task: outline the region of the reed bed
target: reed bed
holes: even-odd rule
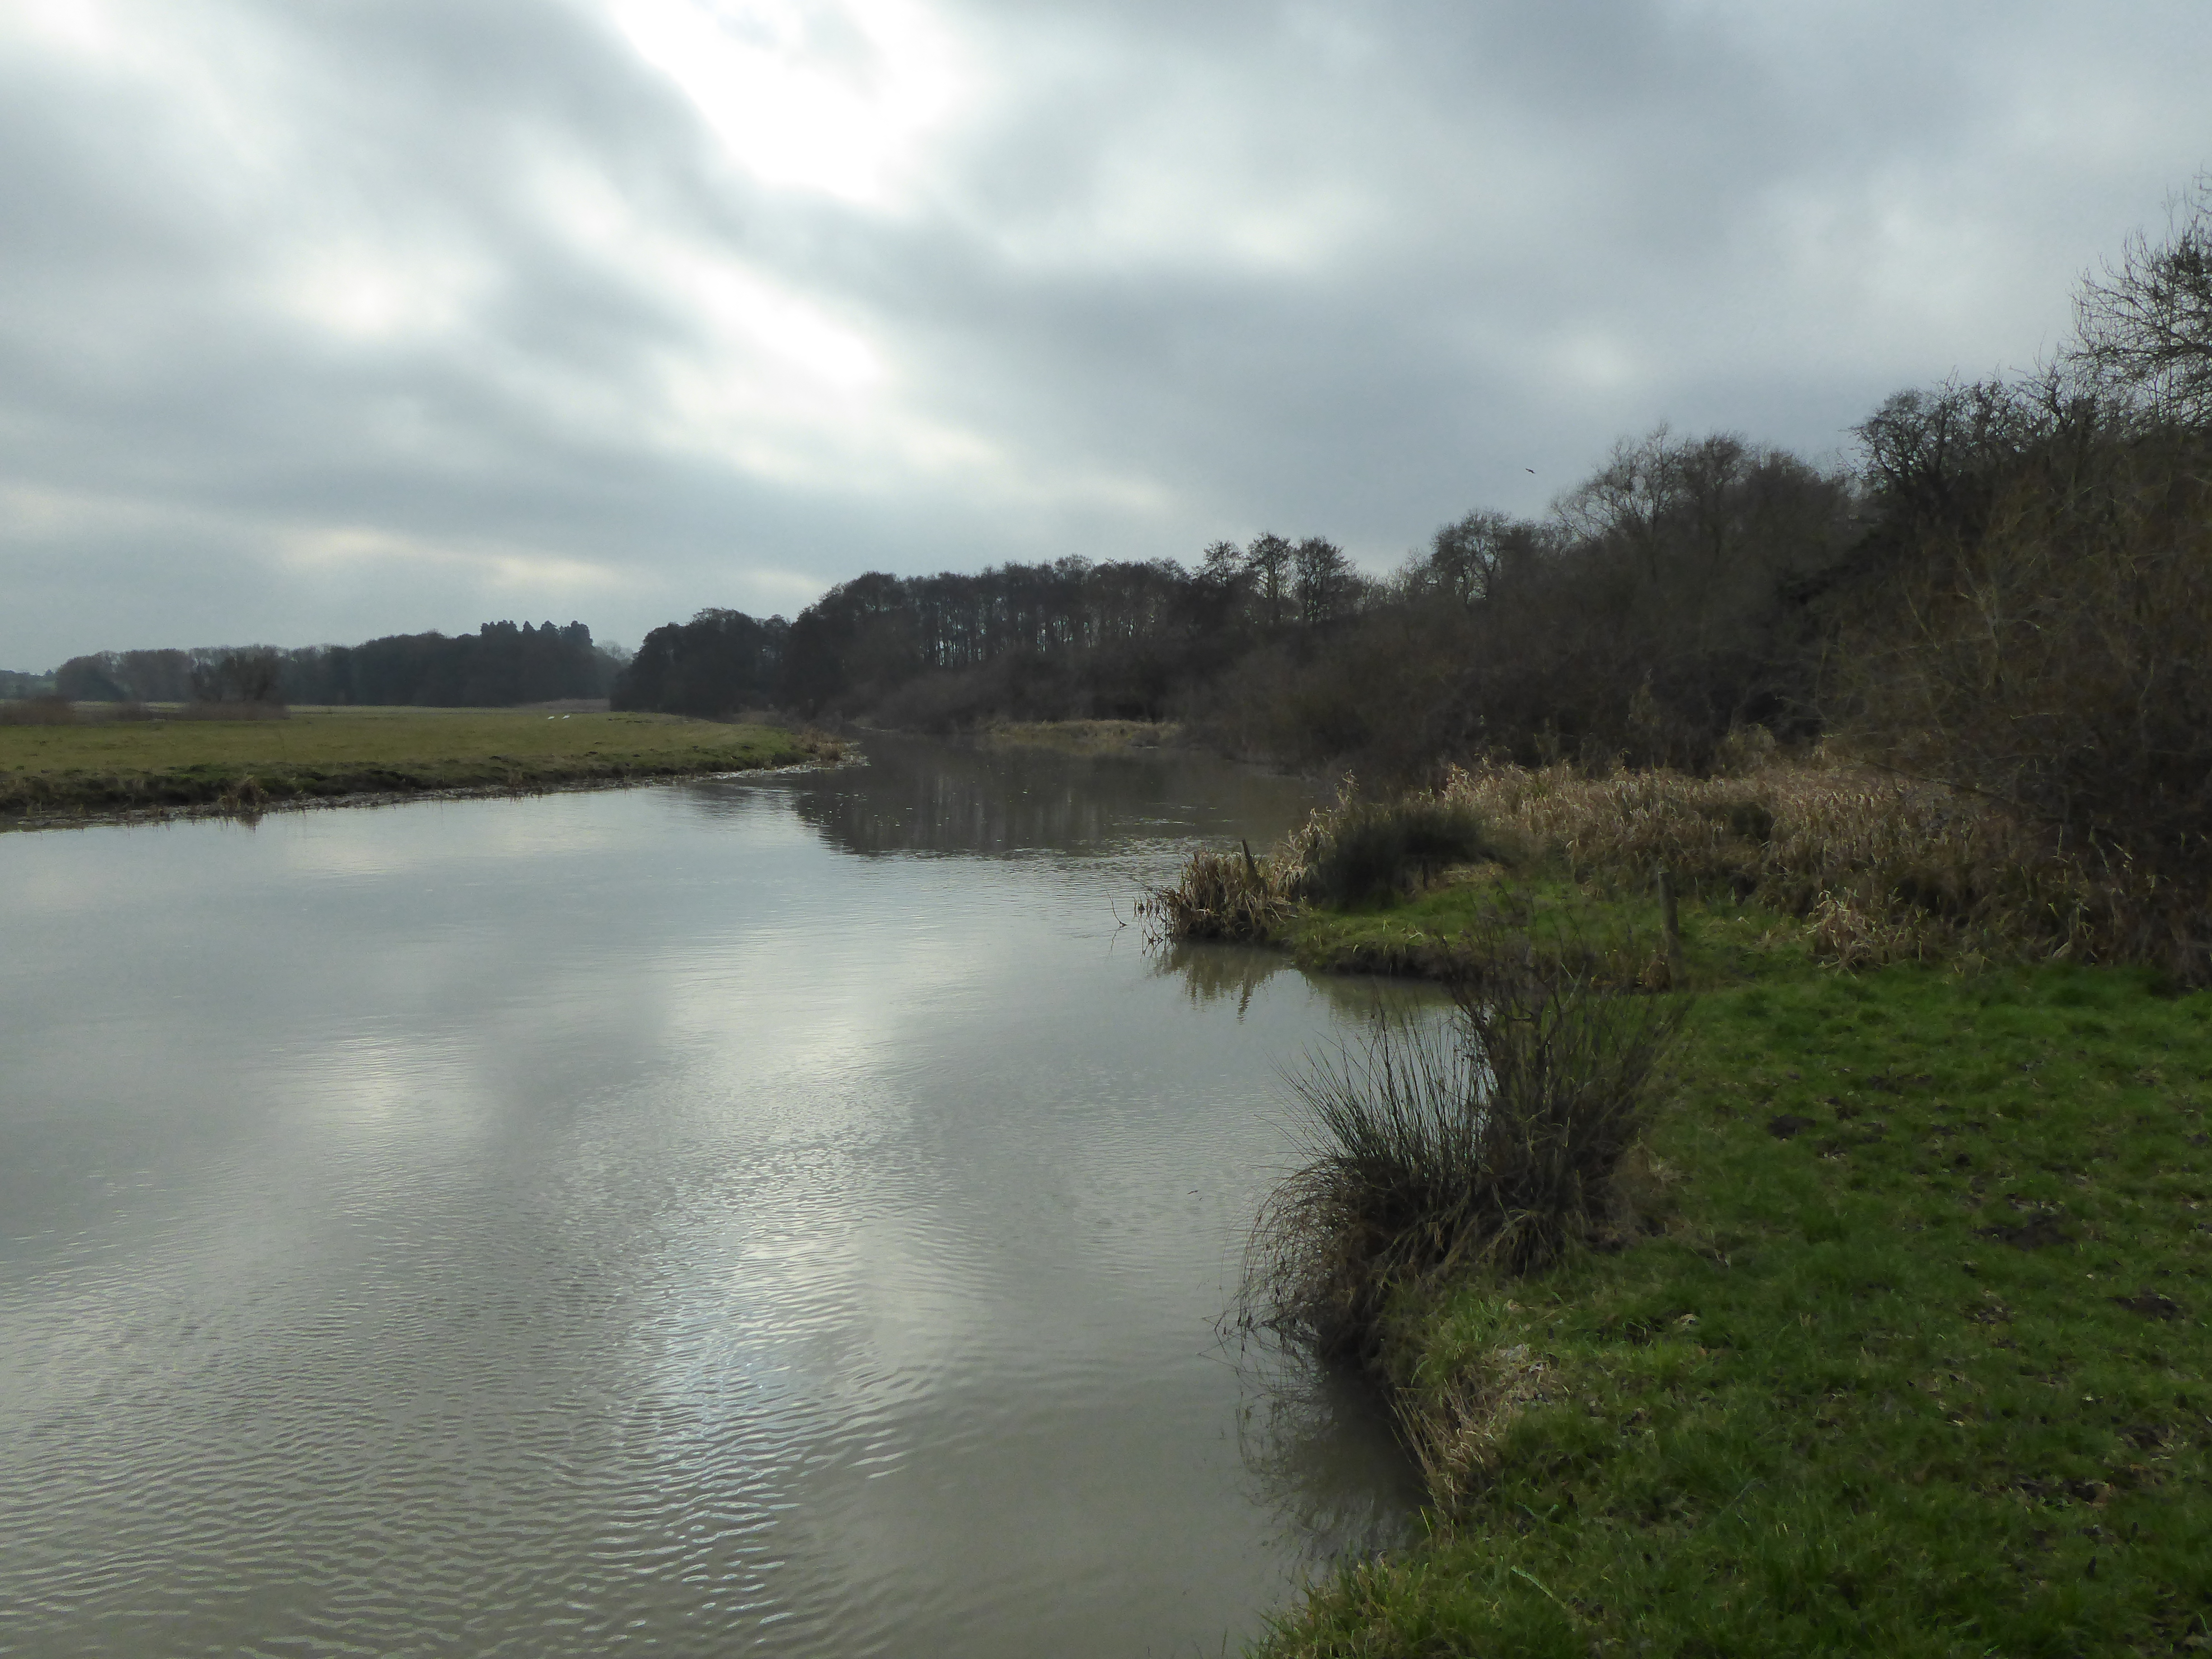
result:
[[[1999,803],[1950,788],[1851,765],[1811,761],[1763,765],[1741,777],[1700,779],[1659,770],[1589,779],[1566,767],[1454,769],[1439,793],[1540,848],[1575,879],[1600,887],[1637,887],[1666,869],[1685,891],[1756,902],[1804,921],[1815,953],[1851,967],[1971,954],[2154,962],[2202,976],[2201,908],[2106,846],[2068,846]]]
[[[1163,941],[1265,942],[1273,939],[1303,902],[1340,908],[1395,896],[1453,865],[1498,855],[1498,839],[1484,817],[1468,803],[1432,792],[1413,793],[1388,801],[1361,799],[1347,778],[1340,805],[1316,811],[1262,860],[1243,842],[1234,851],[1199,850],[1191,855],[1174,885],[1146,890],[1137,909]]]
[[[2002,803],[1961,790],[1820,757],[1778,762],[1744,744],[1750,757],[1739,775],[1700,778],[1659,769],[1593,778],[1571,765],[1453,768],[1438,787],[1379,804],[1355,797],[1318,812],[1261,860],[1238,853],[1194,854],[1177,885],[1150,894],[1146,912],[1164,939],[1277,939],[1301,902],[1340,910],[1413,890],[1455,864],[1487,862],[1514,872],[1556,873],[1603,894],[1647,891],[1662,870],[1685,896],[1755,904],[1793,920],[1820,958],[1856,969],[1903,960],[2044,959],[2154,965],[2185,984],[2212,980],[2212,890],[2160,876],[2110,843],[2069,842]]]

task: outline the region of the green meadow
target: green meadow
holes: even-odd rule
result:
[[[187,720],[151,712],[149,718],[0,725],[0,817],[19,823],[150,809],[199,808],[257,810],[292,801],[451,789],[520,790],[759,769],[835,757],[834,741],[763,726],[723,724],[655,714],[353,708],[295,709],[279,719]]]
[[[1147,896],[1155,936],[1272,942],[1315,969],[1423,975],[1453,983],[1480,1012],[1497,987],[1535,1010],[1550,996],[1592,1030],[1660,997],[1681,1013],[1663,1060],[1622,1106],[1640,1127],[1618,1162],[1534,1096],[1432,1091],[1407,1120],[1382,1088],[1367,1111],[1316,1121],[1316,1170],[1371,1160],[1357,1199],[1292,1212],[1310,1259],[1389,1262],[1353,1305],[1375,1310],[1363,1342],[1429,1479],[1431,1533],[1419,1548],[1346,1570],[1283,1617],[1258,1650],[1273,1659],[1477,1655],[2172,1655],[2212,1650],[2212,990],[2187,988],[2137,919],[2158,914],[2124,872],[2061,860],[1973,799],[1796,764],[1729,781],[1490,769],[1430,794],[1325,811],[1263,860],[1242,848],[1194,855],[1177,885]],[[1376,1241],[1405,1224],[1449,1128],[1522,1113],[1529,1156],[1583,1160],[1581,1184],[1553,1187],[1568,1244],[1518,1273],[1498,1266],[1501,1231],[1437,1241],[1411,1268]],[[1673,940],[1655,890],[1662,870],[1680,899]],[[1254,1238],[1264,1249],[1284,1231],[1280,1194]],[[1379,1125],[1408,1150],[1395,1166],[1372,1151]],[[1587,1064],[1571,1045],[1554,1055],[1559,1083]],[[1472,1177],[1504,1188],[1510,1160]]]
[[[2212,1650],[2212,1285],[2211,993],[2179,996],[2145,970],[2051,964],[1955,969],[1911,963],[1851,974],[1816,962],[1768,915],[1690,908],[1684,915],[1684,966],[1696,994],[1648,1139],[1639,1236],[1575,1251],[1547,1272],[1517,1279],[1474,1273],[1402,1290],[1386,1326],[1383,1366],[1428,1447],[1436,1526],[1425,1547],[1347,1572],[1280,1626],[1261,1651],[1275,1656],[1717,1654],[2063,1655]],[[1346,943],[1373,943],[1380,916],[1340,918]],[[1304,952],[1325,955],[1328,919],[1307,919]]]

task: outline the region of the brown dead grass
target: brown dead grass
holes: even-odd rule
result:
[[[1228,852],[1194,851],[1174,885],[1148,889],[1134,907],[1156,941],[1206,941],[1259,944],[1273,939],[1295,911],[1297,866],[1280,854],[1261,860],[1242,844]]]
[[[1817,953],[1851,967],[1979,952],[2097,961],[2169,961],[2188,953],[2190,927],[2154,881],[2109,848],[2068,848],[1995,802],[1935,784],[1817,758],[1757,765],[1740,777],[1698,779],[1660,770],[1589,779],[1565,765],[1534,769],[1500,766],[1454,771],[1441,791],[1560,862],[1572,878],[1605,890],[1646,886],[1661,868],[1686,891],[1756,902],[1804,921]]]
[[[1466,811],[1514,874],[1557,873],[1601,894],[1649,893],[1658,871],[1668,871],[1684,896],[1758,905],[1801,922],[1816,956],[1852,969],[1906,960],[2056,959],[2154,964],[2186,983],[2212,979],[2212,895],[2181,890],[2105,844],[2074,845],[1986,797],[1822,756],[1778,760],[1766,744],[1737,744],[1737,775],[1699,779],[1660,769],[1592,778],[1567,763],[1534,769],[1500,764],[1455,769],[1419,803]],[[1194,854],[1176,885],[1152,893],[1142,908],[1164,939],[1279,940],[1303,901],[1316,899],[1310,870],[1340,822],[1371,806],[1347,797],[1347,804],[1322,811],[1262,859],[1237,850]]]

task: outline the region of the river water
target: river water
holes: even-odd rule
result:
[[[1272,837],[1309,805],[1297,784],[1189,757],[1095,762],[878,741],[861,767],[599,792],[0,837],[0,1653],[31,1655],[1197,1655],[1233,1650],[1328,1560],[1397,1535],[1417,1496],[1373,1405],[1348,1383],[1257,1368],[1218,1339],[1243,1226],[1293,1154],[1279,1070],[1367,1016],[1376,988],[1310,979],[1255,952],[1147,953],[1129,905],[1195,838]]]

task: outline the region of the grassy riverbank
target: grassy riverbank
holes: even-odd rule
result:
[[[982,728],[978,734],[981,743],[990,748],[1044,748],[1085,757],[1129,755],[1180,746],[1184,742],[1184,729],[1178,724],[1136,720],[1097,719],[1020,722],[1003,721]]]
[[[2149,908],[2106,872],[2047,860],[1970,801],[1797,769],[1738,781],[1502,774],[1467,781],[1392,828],[1386,814],[1326,815],[1268,859],[1202,855],[1154,919],[1175,932],[1271,940],[1313,966],[1450,975],[1509,959],[1618,988],[1687,991],[1690,1004],[1617,1220],[1540,1272],[1516,1277],[1466,1265],[1392,1286],[1377,1331],[1382,1365],[1431,1478],[1437,1528],[1417,1551],[1354,1570],[1316,1591],[1259,1650],[1268,1656],[2188,1653],[2212,1649],[2212,994],[2182,991],[2160,967],[2081,966],[2073,954],[2122,955]],[[1316,901],[1346,870],[1406,871],[1440,848],[1483,843],[1478,860],[1348,908]],[[1668,866],[1684,893],[1679,949],[1668,951],[1650,877]]]
[[[1439,1530],[1412,1556],[1363,1567],[1320,1592],[1261,1650],[1271,1656],[1605,1653],[1987,1655],[2188,1652],[2212,1645],[2212,995],[2169,996],[2143,971],[2052,965],[1955,971],[1917,963],[1844,974],[1775,939],[1778,917],[1690,910],[1685,971],[1701,985],[1650,1143],[1650,1232],[1619,1249],[1579,1250],[1548,1273],[1512,1281],[1473,1274],[1402,1296],[1389,1323],[1384,1362],[1434,1471]]]
[[[296,709],[277,720],[191,720],[161,718],[47,725],[0,725],[0,823],[21,823],[155,809],[258,810],[293,801],[452,789],[517,790],[750,769],[834,757],[834,741],[761,726],[732,726],[657,714],[462,709]]]

